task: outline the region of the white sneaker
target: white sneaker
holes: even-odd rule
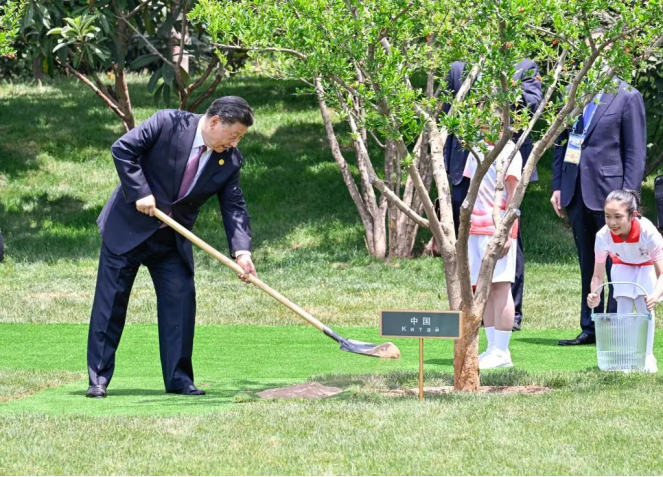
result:
[[[494,348],[495,347],[489,346],[483,353],[479,354],[478,358],[479,358],[480,361],[485,358],[485,356],[489,354]]]
[[[656,357],[652,354],[646,355],[644,371],[648,373],[656,373],[658,372],[657,361]]]
[[[481,359],[479,363],[479,367],[481,370],[488,369],[492,369],[512,367],[513,365],[509,351],[505,352],[500,350],[494,347],[489,353],[485,355],[483,359]]]

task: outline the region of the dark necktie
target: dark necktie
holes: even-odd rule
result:
[[[196,176],[198,169],[201,156],[207,151],[207,146],[203,145],[197,155],[187,162],[177,199],[178,200],[185,196],[189,190]],[[163,223],[159,228],[165,228],[167,224]],[[172,210],[167,214],[172,217]]]
[[[183,177],[177,198],[178,200],[185,196],[189,190],[196,176],[198,169],[201,156],[206,152],[207,148],[205,145],[201,146],[198,154],[190,160],[188,161]]]

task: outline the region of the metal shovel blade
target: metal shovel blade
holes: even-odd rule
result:
[[[341,350],[363,355],[381,358],[392,359],[396,359],[400,358],[400,351],[397,346],[390,342],[385,343],[380,345],[339,337],[338,343],[339,342]]]
[[[328,327],[324,326],[323,329],[324,334],[338,342],[341,350],[357,354],[374,357],[389,359],[396,359],[400,358],[400,351],[397,346],[390,342],[379,345],[350,339],[343,338]]]

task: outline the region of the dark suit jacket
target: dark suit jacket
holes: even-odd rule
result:
[[[188,229],[192,229],[202,205],[213,195],[217,195],[231,254],[238,250],[251,250],[250,222],[244,198],[239,185],[239,178],[243,157],[235,147],[220,153],[213,152],[190,192],[178,201],[177,197],[198,124],[202,116],[179,110],[162,110],[117,140],[111,148],[113,159],[121,182],[102,210],[97,222],[103,241],[113,253],[122,254],[138,246],[158,229],[162,222],[138,211],[135,206],[136,201],[151,194],[155,197],[158,208],[166,213],[171,212],[173,218]],[[179,250],[193,272],[193,257],[191,243],[176,233]]]
[[[541,101],[541,82],[537,78],[539,73],[535,61],[524,59],[516,65],[516,71],[512,80],[519,82],[522,90],[522,102],[517,107],[526,107],[535,112]],[[445,144],[444,153],[446,170],[453,185],[458,185],[463,178],[463,174],[469,152],[463,149],[458,138],[451,134]],[[454,95],[458,93],[465,79],[464,75],[465,63],[458,61],[453,63],[447,78],[448,88]],[[532,142],[528,135],[521,148],[521,153],[523,157],[523,169],[532,149]],[[531,178],[532,182],[538,180],[538,174],[535,168]],[[520,134],[516,133],[512,139],[518,141]],[[447,112],[450,105],[445,108]]]
[[[574,194],[578,173],[580,167],[580,184],[585,205],[592,210],[598,211],[603,210],[604,202],[608,194],[614,190],[626,188],[639,191],[644,175],[646,151],[646,124],[643,98],[637,90],[620,80],[617,95],[604,93],[594,115],[582,147],[579,166],[564,162],[569,129],[558,138],[554,153],[552,189],[561,191],[561,205],[565,207],[569,205]]]

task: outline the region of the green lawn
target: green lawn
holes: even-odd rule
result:
[[[663,379],[655,376],[602,373],[596,370],[594,347],[566,349],[554,345],[560,332],[540,330],[517,333],[511,350],[517,369],[484,373],[483,383],[498,385],[536,384],[553,387],[553,393],[531,396],[468,395],[430,396],[421,404],[413,397],[387,398],[378,389],[416,387],[417,340],[397,340],[404,357],[398,361],[383,361],[340,352],[334,343],[310,327],[283,327],[216,325],[199,327],[194,354],[198,382],[208,393],[203,397],[164,395],[159,370],[156,326],[135,324],[127,329],[118,357],[118,369],[106,400],[85,399],[85,326],[0,324],[0,399],[0,468],[4,474],[389,474],[659,474],[663,469],[659,454],[663,438]],[[343,387],[347,391],[326,401],[261,401],[252,396],[255,391],[311,380]],[[425,363],[427,385],[451,384],[451,341],[427,340]],[[358,339],[378,340],[373,328],[347,328],[342,332]],[[36,394],[26,398],[25,391],[32,388]]]
[[[159,366],[155,297],[147,272],[141,270],[132,295],[127,326],[118,355],[117,370],[106,400],[84,399],[86,387],[85,343],[100,243],[94,221],[117,181],[108,148],[122,132],[119,121],[94,97],[73,81],[56,81],[42,86],[0,84],[0,226],[7,244],[7,258],[0,266],[0,474],[661,474],[663,465],[657,453],[663,443],[661,381],[657,376],[617,375],[597,371],[594,347],[559,348],[556,341],[577,334],[580,297],[575,251],[569,230],[549,206],[550,156],[541,161],[540,182],[531,186],[522,209],[527,262],[524,331],[515,335],[512,351],[516,369],[483,374],[484,384],[542,384],[555,390],[538,396],[461,395],[437,396],[420,403],[414,398],[386,398],[378,388],[416,387],[417,340],[396,341],[404,354],[400,361],[382,361],[341,352],[333,342],[286,310],[256,289],[241,283],[215,260],[196,250],[198,310],[194,360],[197,383],[209,393],[202,398],[164,395]],[[318,111],[312,97],[295,95],[297,84],[243,76],[223,82],[218,93],[244,95],[256,110],[257,123],[240,147],[247,159],[242,184],[253,220],[256,264],[262,279],[348,337],[377,342],[378,310],[387,308],[446,309],[441,260],[433,259],[376,261],[366,256],[360,222],[328,149]],[[259,401],[251,394],[261,389],[312,380],[339,385],[347,391],[325,401]],[[451,384],[452,342],[429,340],[426,345],[427,385]],[[208,203],[194,231],[222,251],[227,249],[215,202]],[[132,77],[132,99],[139,122],[156,110],[145,90],[146,78]],[[654,209],[650,182],[643,193],[649,216]],[[350,156],[352,148],[346,140],[343,149]],[[428,236],[422,232],[418,249]]]

